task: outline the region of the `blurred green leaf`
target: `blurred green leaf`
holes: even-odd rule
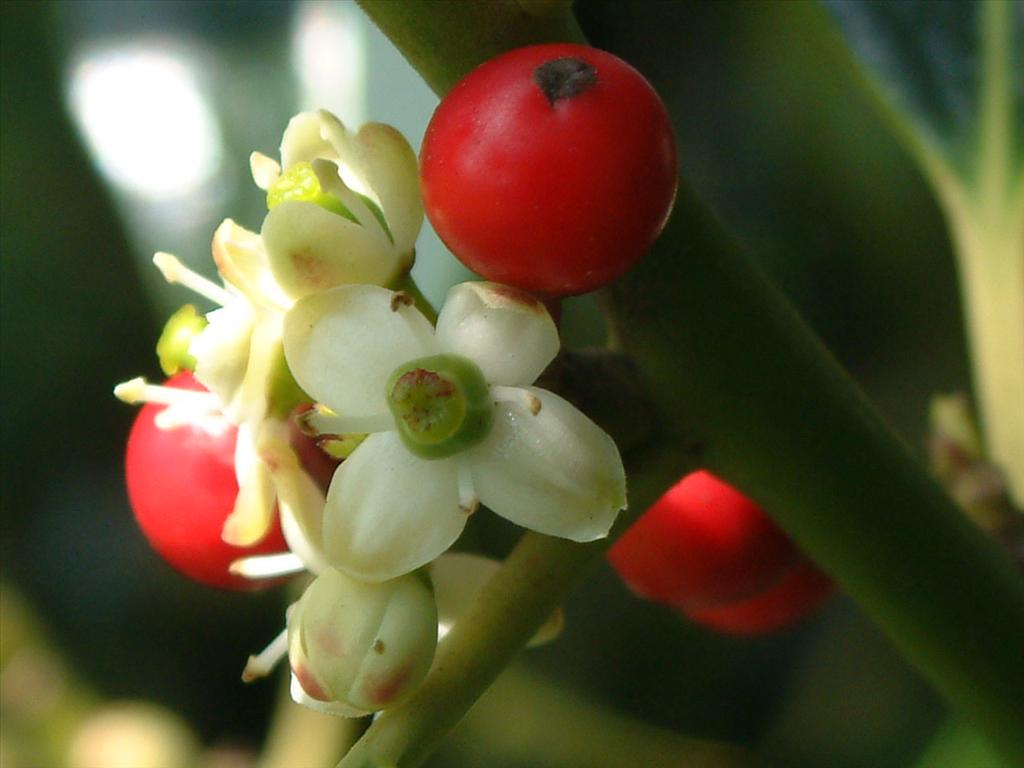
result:
[[[869,82],[934,187],[947,218],[959,262],[967,330],[970,339],[976,391],[990,458],[1003,471],[1015,502],[1024,504],[1024,387],[1024,143],[1024,64],[1021,60],[1024,35],[1024,4],[1016,0],[823,0],[866,72]]]
[[[1000,768],[1008,768],[1007,763],[993,752],[988,742],[974,729],[961,722],[951,720],[939,730],[929,747],[915,765],[915,768]]]
[[[972,181],[977,173],[977,159],[984,151],[982,145],[994,138],[980,125],[991,109],[993,96],[1010,106],[1000,118],[1011,122],[1016,111],[1018,119],[1009,134],[999,139],[1009,139],[1014,176],[1020,171],[1022,127],[1019,118],[1024,89],[1024,67],[1013,61],[1012,38],[1020,38],[1024,23],[1024,4],[999,0],[822,0],[883,100],[917,149],[937,158],[963,181]],[[995,57],[985,57],[985,46],[1000,48]]]
[[[969,156],[978,99],[978,4],[969,0],[884,0],[877,2],[858,0],[822,0],[838,24],[846,40],[881,89],[883,96],[923,139],[942,151],[947,158],[956,158],[955,166],[964,167]]]

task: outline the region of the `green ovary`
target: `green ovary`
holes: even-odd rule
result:
[[[431,459],[445,458],[470,448],[485,438],[491,429],[494,409],[482,371],[472,361],[457,355],[438,355],[414,360],[399,367],[391,375],[387,383],[387,399],[402,440],[411,452],[422,458]]]
[[[267,195],[267,209],[272,209],[281,203],[291,201],[300,201],[311,202],[330,212],[337,214],[355,223],[359,223],[353,213],[334,195],[324,192],[312,165],[308,162],[300,162],[295,164],[280,176],[269,189]]]

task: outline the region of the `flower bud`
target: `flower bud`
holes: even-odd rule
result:
[[[207,325],[206,319],[197,313],[195,306],[187,304],[183,306],[170,317],[165,325],[157,344],[156,349],[161,368],[167,376],[172,376],[182,370],[194,370],[197,362],[188,350],[192,341]]]
[[[288,619],[288,652],[293,675],[292,696],[298,702],[317,709],[347,716],[358,716],[394,705],[415,689],[424,678],[432,662],[437,641],[437,612],[433,594],[426,579],[415,573],[385,582],[370,583],[354,580],[331,567],[317,577],[290,611]]]

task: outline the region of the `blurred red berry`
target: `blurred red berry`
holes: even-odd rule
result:
[[[691,619],[707,627],[723,633],[738,635],[758,635],[783,629],[793,625],[808,617],[822,606],[835,591],[835,585],[828,577],[807,561],[803,561],[785,574],[777,584],[757,596],[734,603],[694,610],[680,606],[681,610]]]
[[[155,417],[167,406],[150,402],[139,411],[129,436],[125,463],[128,492],[135,518],[153,549],[177,570],[195,580],[211,586],[236,590],[252,590],[274,585],[276,580],[251,580],[228,573],[228,567],[235,559],[250,555],[277,553],[288,551],[276,517],[272,527],[264,539],[252,547],[240,548],[225,543],[221,537],[224,521],[232,511],[238,491],[234,462],[237,429],[222,417],[198,414],[195,423],[163,429],[156,426]],[[205,392],[189,371],[183,371],[167,381],[165,386]]]
[[[802,618],[823,603],[833,589],[830,580],[809,564],[786,534],[751,500],[708,472],[699,470],[683,478],[642,515],[609,550],[608,559],[626,584],[640,597],[670,605],[711,629],[738,634],[754,634],[779,629]]]
[[[699,471],[686,476],[668,491],[622,535],[609,552],[609,559],[627,585],[641,597],[682,607],[699,608],[752,597],[774,583],[801,558],[798,550],[786,536],[752,501],[706,471]]]

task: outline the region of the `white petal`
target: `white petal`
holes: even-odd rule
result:
[[[408,254],[412,249],[421,227],[424,215],[419,190],[419,172],[416,154],[401,133],[391,126],[380,123],[367,123],[361,127],[356,136],[356,144],[359,155],[358,160],[367,183],[376,197],[391,229],[397,251],[402,254]]]
[[[375,232],[310,202],[288,201],[275,206],[264,219],[261,232],[274,276],[285,292],[294,299],[342,284],[388,284],[397,277],[401,264],[398,256],[387,241]]]
[[[255,184],[261,189],[265,191],[269,189],[278,178],[281,172],[281,167],[275,160],[259,152],[252,152],[249,159],[250,165],[250,171]]]
[[[469,357],[480,367],[488,383],[508,385],[524,385],[533,383],[559,351],[559,341],[557,328],[543,304],[519,290],[492,283],[469,282],[454,286],[449,291],[437,322],[437,340],[442,349]]]
[[[378,240],[380,247],[390,251],[394,250],[391,241],[381,223],[367,204],[343,179],[338,165],[331,161],[319,159],[312,162],[313,170],[319,180],[322,191],[337,197],[348,210],[354,215],[358,222],[362,226]]]
[[[437,608],[439,638],[443,637],[454,623],[469,609],[486,582],[494,576],[502,565],[499,561],[469,553],[445,553],[429,565]],[[563,611],[557,608],[527,644],[532,647],[548,642],[559,635],[564,623]]]
[[[282,532],[290,550],[300,558],[307,570],[318,574],[328,566],[322,553],[321,532],[324,503],[324,496],[317,485],[302,468],[295,452],[290,446],[287,423],[279,420],[267,420],[262,431],[258,449],[260,458],[270,471],[277,498]]]
[[[429,562],[446,550],[460,534],[468,517],[459,508],[455,460],[451,459],[424,460],[410,454],[394,431],[370,436],[337,470],[328,492],[323,531],[325,552],[332,565],[356,578],[376,581],[397,577]]]
[[[238,430],[235,454],[235,466],[239,489],[233,510],[225,521],[222,532],[222,539],[229,544],[239,547],[250,547],[262,540],[270,529],[274,519],[276,496],[269,469],[259,458],[256,449],[256,436],[251,425],[242,423]]]
[[[338,154],[322,134],[323,112],[315,111],[300,113],[291,118],[284,132],[280,149],[283,169],[287,170],[298,162],[310,162],[318,158],[334,159]]]
[[[416,574],[390,582],[387,586],[391,595],[376,631],[373,643],[367,651],[348,693],[347,700],[354,706],[377,710],[395,705],[407,697],[420,684],[427,673],[433,660],[437,642],[437,614],[433,595],[427,583]]]
[[[228,415],[238,421],[244,420],[258,423],[266,417],[276,364],[280,362],[283,351],[282,337],[283,331],[283,318],[281,314],[263,312],[258,314],[251,336],[250,350],[246,370],[232,410]]]
[[[277,283],[270,269],[269,261],[261,236],[238,225],[232,219],[225,219],[215,232],[212,243],[212,254],[218,270],[222,277],[238,289],[251,301],[268,309],[283,311],[293,303]]]
[[[242,299],[238,299],[223,307],[207,314],[208,325],[193,339],[189,347],[189,353],[196,359],[195,378],[218,397],[226,409],[231,407],[241,387],[248,364],[252,331],[255,318],[250,305]]]
[[[329,702],[322,702],[309,696],[304,690],[293,671],[291,675],[289,692],[293,701],[319,713],[351,718],[360,717],[370,714],[368,710],[361,710],[339,701]]]
[[[344,416],[371,416],[388,411],[385,389],[387,379],[395,368],[411,360],[437,353],[430,323],[414,308],[398,302],[392,311],[393,292],[374,286],[364,285],[341,287],[303,299],[286,315],[284,338],[285,354],[289,367],[302,389],[317,401]]]
[[[625,475],[620,455],[612,438],[572,405],[555,394],[536,388],[527,388],[543,405],[535,416],[521,403],[502,403],[497,405],[493,430],[485,440],[465,454],[472,467],[474,482],[482,503],[510,521],[539,532],[583,542],[597,539],[606,535],[620,509],[625,506]]]

